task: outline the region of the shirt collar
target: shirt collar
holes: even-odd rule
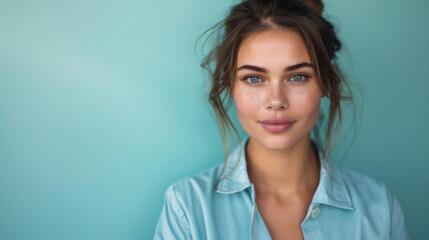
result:
[[[333,164],[327,164],[328,169],[332,171],[328,172],[324,167],[320,167],[320,181],[312,200],[313,203],[325,204],[331,206],[349,210],[354,210],[349,191],[345,185],[343,177],[340,173],[338,167]],[[249,138],[247,137],[234,150],[227,160],[224,173],[221,180],[218,185],[217,192],[225,194],[230,194],[239,192],[252,186],[252,184],[249,179],[247,172],[245,153]],[[321,164],[322,153],[315,141],[311,140],[312,147],[318,154],[318,158]]]

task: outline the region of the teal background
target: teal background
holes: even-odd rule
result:
[[[0,0],[0,239],[151,239],[162,206],[163,194],[167,186],[181,178],[201,171],[224,160],[221,138],[205,97],[205,75],[199,66],[202,56],[198,46],[194,52],[194,43],[202,32],[223,18],[231,5],[238,2],[226,0],[106,1]],[[401,202],[411,239],[422,239],[428,235],[427,224],[429,193],[427,186],[429,182],[428,112],[429,66],[428,1],[370,0],[353,1],[325,0],[326,14],[338,28],[346,47],[339,60],[351,78],[364,88],[363,108],[354,144],[349,147],[352,138],[345,137],[332,159],[344,159],[343,166],[369,175],[386,183]],[[346,118],[346,127],[351,118]]]

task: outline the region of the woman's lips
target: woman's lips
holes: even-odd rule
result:
[[[268,119],[260,122],[264,129],[271,132],[276,133],[284,132],[285,131],[292,127],[292,125],[296,122],[282,118],[274,118],[272,119]]]

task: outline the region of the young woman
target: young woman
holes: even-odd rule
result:
[[[364,175],[329,164],[328,157],[332,149],[332,139],[341,124],[341,102],[347,100],[342,91],[346,83],[340,74],[335,61],[337,52],[341,46],[332,25],[320,15],[324,5],[319,1],[275,0],[249,0],[234,6],[226,19],[216,27],[224,33],[221,41],[205,59],[202,65],[208,69],[210,64],[215,63],[209,100],[218,118],[225,146],[227,146],[226,135],[230,126],[237,132],[227,114],[228,105],[225,96],[235,103],[237,116],[242,127],[248,135],[224,162],[197,175],[183,179],[172,185],[166,191],[164,205],[155,232],[155,239],[342,239],[409,239],[401,207],[397,199],[383,183]],[[325,144],[311,139],[311,130],[317,131],[322,121],[320,109],[322,97],[330,101]]]

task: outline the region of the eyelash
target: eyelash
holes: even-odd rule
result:
[[[262,80],[262,78],[260,76],[252,74],[248,75],[245,75],[242,79],[245,83],[246,84],[251,86],[257,84],[262,83],[260,82],[252,83],[247,81],[248,78],[252,77],[256,77]],[[296,73],[292,75],[291,75],[288,80],[289,80],[294,77],[297,76],[302,76],[305,78],[302,80],[297,82],[303,82],[307,80],[307,79],[311,77],[310,76],[304,73]]]

